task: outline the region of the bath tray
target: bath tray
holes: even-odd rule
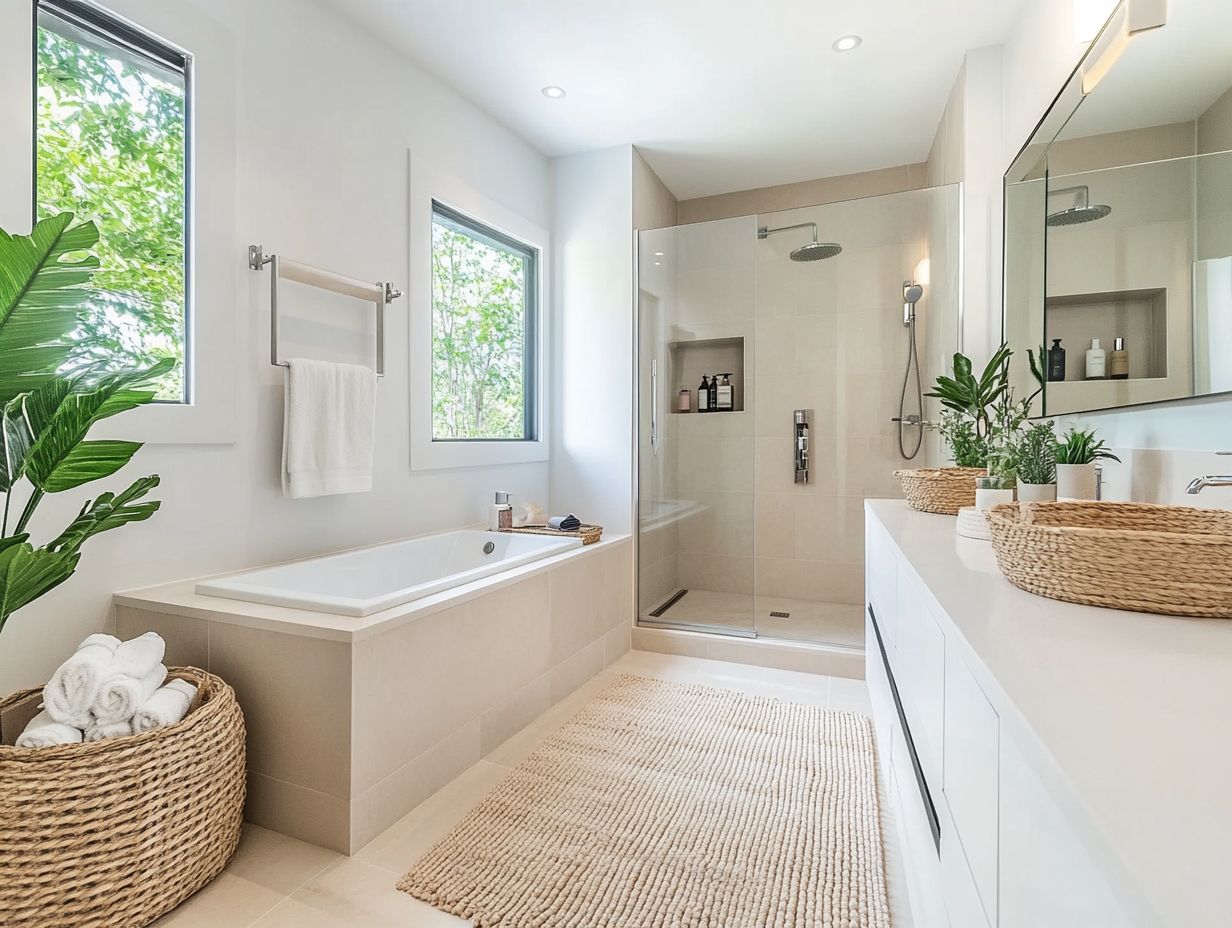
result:
[[[558,537],[580,537],[585,545],[593,544],[599,541],[603,530],[602,526],[582,523],[577,529],[568,531],[558,530],[545,526],[530,526],[518,527],[502,530],[507,532],[553,536]]]
[[[1232,618],[1232,512],[1150,504],[1099,502],[1050,502],[1000,505],[989,511],[988,521],[999,568],[1012,583],[1028,592],[1058,600],[1131,611],[1198,617]]]

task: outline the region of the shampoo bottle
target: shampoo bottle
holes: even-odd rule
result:
[[[494,502],[490,509],[489,526],[490,531],[506,531],[512,528],[513,515],[509,492],[496,491]]]
[[[734,407],[733,404],[733,389],[730,379],[730,373],[724,373],[717,389],[717,401],[716,408],[720,411],[732,411]]]
[[[708,396],[708,407],[710,411],[718,411],[718,374],[712,374],[710,380]]]
[[[1061,338],[1053,339],[1053,344],[1048,353],[1048,371],[1047,380],[1057,382],[1065,380],[1066,360],[1066,351],[1061,345]]]
[[[1124,380],[1129,378],[1129,354],[1125,347],[1125,339],[1117,336],[1114,340],[1114,348],[1109,358],[1108,370],[1110,379]]]
[[[1106,351],[1101,347],[1100,339],[1094,338],[1091,342],[1091,348],[1086,352],[1085,359],[1086,364],[1085,371],[1085,380],[1100,380],[1106,378]]]
[[[698,389],[698,412],[701,413],[709,412],[711,408],[709,402],[710,385],[707,376],[703,375],[701,383]]]

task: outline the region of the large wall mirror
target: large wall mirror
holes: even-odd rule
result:
[[[1014,350],[1013,380],[1023,396],[1044,380],[1041,414],[1051,416],[1147,404],[1232,391],[1232,0],[1122,0],[1005,176],[1005,338]]]

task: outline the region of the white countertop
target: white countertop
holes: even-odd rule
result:
[[[999,572],[989,543],[956,537],[954,518],[917,512],[900,500],[868,500],[865,508],[881,523],[945,615],[968,649],[969,666],[1002,719],[1032,734],[1063,780],[1080,827],[1113,855],[1123,871],[1120,881],[1153,910],[1159,924],[1182,926],[1232,924],[1232,680],[1232,620],[1169,617],[1089,607],[1042,598],[1013,587]]]
[[[364,640],[408,622],[476,598],[489,592],[547,571],[565,560],[587,556],[630,541],[629,534],[611,534],[593,544],[573,549],[363,617],[356,617],[241,601],[196,593],[196,586],[201,577],[116,593],[112,601],[118,605],[308,637],[347,642]]]

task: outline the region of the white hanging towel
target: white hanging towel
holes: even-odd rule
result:
[[[372,472],[376,387],[376,371],[364,366],[332,363],[303,359],[290,359],[285,378],[285,391],[282,478],[284,495],[292,499],[371,491]]]

